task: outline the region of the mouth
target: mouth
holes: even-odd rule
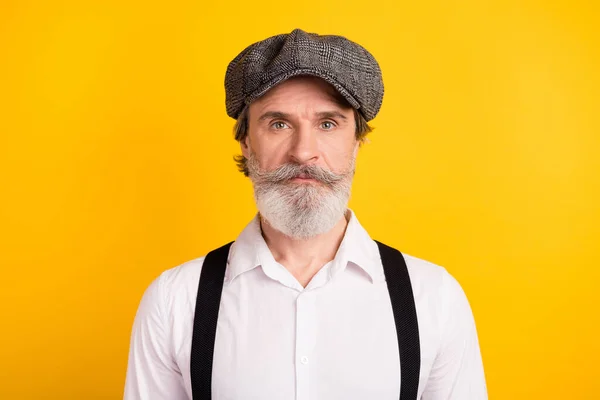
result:
[[[290,179],[292,180],[290,181],[294,182],[318,182],[318,181],[312,178],[304,177],[298,177]]]
[[[312,178],[307,175],[303,173],[291,179],[292,182],[318,182],[316,179]]]

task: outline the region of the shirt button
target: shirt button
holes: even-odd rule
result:
[[[302,364],[308,364],[309,360],[308,357],[304,356],[302,356],[300,360]]]

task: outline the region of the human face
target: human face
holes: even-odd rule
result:
[[[358,142],[355,136],[355,127],[354,112],[352,108],[345,108],[335,101],[335,89],[322,79],[302,76],[289,79],[271,89],[264,95],[249,105],[248,135],[241,143],[241,151],[248,160],[253,152],[262,170],[270,171],[285,163],[291,163],[303,165],[315,165],[336,173],[345,171],[358,150]]]
[[[276,101],[267,104],[255,118],[257,127],[254,131],[250,122],[250,136],[242,146],[247,162],[249,176],[253,182],[256,202],[262,217],[276,229],[288,236],[297,239],[306,239],[329,231],[344,215],[350,194],[357,144],[354,138],[354,112],[340,107],[332,96],[328,85],[313,79],[302,81],[298,79],[283,87],[283,93],[291,93],[290,99],[276,93]]]

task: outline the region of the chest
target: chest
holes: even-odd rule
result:
[[[389,295],[384,282],[380,285],[362,281],[335,282],[314,290],[298,292],[287,287],[269,282],[256,282],[246,279],[234,287],[224,287],[219,312],[215,344],[212,379],[213,398],[217,400],[232,399],[346,399],[398,399],[400,387],[400,368],[397,337]],[[189,349],[192,341],[185,339],[177,358],[186,387],[190,387],[189,376]],[[423,370],[430,365],[434,355],[427,350],[422,355]]]

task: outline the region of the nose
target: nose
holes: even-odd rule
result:
[[[302,126],[294,132],[291,146],[289,152],[289,157],[295,162],[299,164],[310,164],[314,163],[318,160],[319,156],[317,136],[317,133],[307,126]]]

